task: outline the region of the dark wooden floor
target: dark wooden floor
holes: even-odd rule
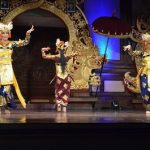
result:
[[[33,123],[100,123],[98,124],[105,123],[142,123],[150,123],[150,114],[146,114],[145,111],[130,110],[122,111],[115,111],[109,110],[103,111],[83,110],[68,110],[67,113],[59,112],[54,111],[56,110],[38,110],[40,111],[34,110],[11,110],[11,114],[3,112],[0,115],[0,123],[3,124],[7,123],[11,124],[16,123],[22,123],[26,124]]]
[[[123,111],[115,111],[107,110],[107,111],[79,110],[70,110],[66,113],[57,113],[54,109],[46,110],[13,110],[10,114],[2,112],[0,116],[0,143],[2,150],[9,149],[17,149],[21,150],[34,149],[72,149],[120,149],[145,149],[149,148],[150,122],[150,115],[146,115],[144,111],[129,110]]]

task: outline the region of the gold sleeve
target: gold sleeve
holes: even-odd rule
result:
[[[54,60],[58,59],[58,56],[56,55],[47,54],[46,57],[48,59]]]
[[[19,41],[13,41],[12,44],[13,47],[19,47],[23,46],[28,45],[30,41],[30,36],[31,38],[30,34],[26,34],[26,36],[24,40],[19,39]]]
[[[142,54],[142,51],[136,50],[132,51],[128,51],[129,55],[134,56],[134,57],[138,56]]]
[[[50,53],[48,54],[45,53],[45,51],[41,51],[42,53],[42,57],[45,59],[57,60],[59,57],[58,55],[51,55]]]

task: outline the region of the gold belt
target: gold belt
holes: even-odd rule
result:
[[[0,60],[0,64],[11,64],[12,60],[13,59],[8,59],[10,60]]]
[[[7,54],[12,54],[12,51],[7,49],[4,50],[6,51],[0,51],[0,55],[5,55],[3,54],[7,55],[5,54],[9,55]]]

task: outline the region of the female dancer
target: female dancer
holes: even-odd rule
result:
[[[70,94],[71,78],[71,77],[68,72],[67,68],[67,64],[68,60],[77,55],[77,52],[72,53],[72,55],[68,55],[66,54],[68,46],[68,42],[60,41],[60,39],[57,39],[56,41],[56,45],[58,53],[59,54],[53,55],[49,54],[45,54],[47,53],[45,52],[50,50],[50,47],[46,47],[41,49],[42,53],[42,57],[45,59],[50,59],[55,61],[56,70],[56,74],[55,79],[56,77],[55,90],[55,102],[57,107],[57,111],[61,111],[66,112],[66,108],[68,103],[68,99]]]
[[[127,49],[131,55],[134,56],[142,56],[141,67],[138,72],[138,74],[135,78],[130,76],[126,73],[125,78],[125,82],[127,86],[128,89],[133,92],[137,93],[141,93],[143,101],[143,103],[146,109],[146,113],[149,114],[150,114],[150,34],[146,33],[141,35],[141,40],[139,44],[140,44],[141,48],[141,50],[136,50],[132,51],[131,45],[128,45],[124,47],[125,52]]]
[[[14,102],[14,98],[12,93],[11,86],[12,85],[14,86],[18,97],[23,107],[26,108],[26,104],[24,99],[21,94],[17,81],[15,77],[12,65],[12,59],[11,57],[13,52],[13,48],[16,47],[24,46],[28,44],[30,40],[30,35],[33,30],[34,32],[34,28],[32,25],[31,29],[26,32],[26,35],[25,40],[14,41],[10,41],[9,39],[11,36],[11,31],[13,27],[12,22],[11,22],[7,24],[0,23],[0,108],[5,108],[5,111],[10,112],[6,109],[7,107],[5,106],[9,106],[16,107],[15,103]]]

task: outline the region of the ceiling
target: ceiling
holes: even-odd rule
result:
[[[29,26],[33,25],[39,27],[57,27],[62,28],[66,27],[63,21],[59,18],[53,14],[49,12],[38,8],[39,9],[35,9],[28,11],[27,11],[19,15],[13,20],[13,24],[15,25],[22,26]]]

